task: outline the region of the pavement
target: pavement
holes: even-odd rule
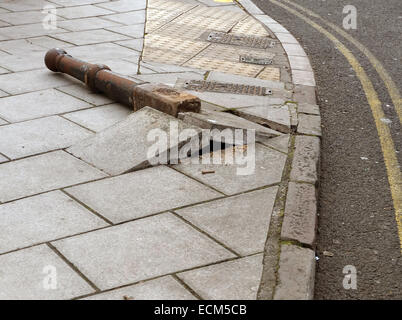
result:
[[[296,39],[277,21],[266,15],[249,0],[219,2],[210,0],[122,0],[116,1],[94,0],[0,0],[0,227],[0,271],[0,299],[312,299],[314,290],[316,236],[321,126],[320,110],[315,103],[315,78],[307,55]],[[148,107],[135,111],[89,90],[85,85],[69,76],[49,71],[42,62],[46,51],[55,47],[63,48],[75,58],[92,63],[101,63],[138,84],[166,85],[178,90],[184,90],[201,100],[201,112],[181,112],[177,117]],[[182,145],[193,147],[207,131],[207,147],[190,154]],[[207,129],[226,137],[223,145],[220,140]],[[209,150],[211,141],[218,142],[218,149]]]
[[[400,114],[398,115],[398,101],[392,97],[392,81],[400,91],[402,83],[401,59],[402,55],[401,33],[402,29],[402,4],[399,0],[385,2],[352,0],[322,1],[296,0],[284,1],[255,0],[255,4],[263,11],[268,13],[287,28],[300,42],[310,58],[317,82],[317,95],[323,123],[321,158],[317,255],[320,259],[317,265],[315,299],[402,299],[402,286],[401,229],[396,222],[398,215],[397,204],[402,198],[397,196],[393,198],[390,184],[393,174],[386,170],[389,165],[389,156],[383,149],[369,103],[357,74],[332,41],[305,20],[277,3],[293,9],[336,37],[356,58],[372,83],[384,115],[382,120],[391,132],[386,141],[393,142],[395,158],[401,162],[401,137]],[[346,15],[342,11],[345,5],[353,5],[357,10],[357,29],[343,30],[342,22]],[[343,287],[344,266],[353,265],[357,271],[357,288],[348,290]],[[348,35],[339,33],[334,25]],[[401,169],[397,164],[395,177]],[[381,75],[385,72],[389,75],[388,79]],[[401,178],[395,180],[400,186]],[[369,58],[364,52],[371,52]]]

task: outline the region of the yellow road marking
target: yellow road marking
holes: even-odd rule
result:
[[[312,11],[288,0],[282,0],[285,2],[290,4],[311,16],[315,17],[337,32],[350,42],[356,46],[368,59],[384,83],[388,91],[397,113],[399,118],[400,123],[402,123],[402,101],[398,87],[396,85],[381,63],[365,46],[346,32],[337,26],[327,21]]]
[[[388,126],[380,120],[385,117],[385,116],[381,106],[381,103],[375,90],[372,83],[363,68],[352,53],[332,34],[313,21],[297,11],[275,0],[269,0],[270,2],[283,8],[303,20],[331,40],[338,49],[345,57],[354,70],[361,83],[374,118],[378,134],[382,150],[392,197],[394,205],[399,238],[402,254],[402,174],[398,162],[394,145],[390,131]]]

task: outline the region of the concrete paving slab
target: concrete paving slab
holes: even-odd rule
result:
[[[145,15],[145,10],[139,10],[137,11],[133,11],[124,13],[108,15],[107,16],[103,16],[102,19],[106,19],[112,21],[117,22],[120,24],[130,25],[137,24],[143,24],[145,23],[145,19],[146,13]]]
[[[175,212],[231,249],[243,256],[261,252],[263,251],[269,229],[270,219],[278,188],[275,187],[264,189],[228,198],[216,200],[211,202],[177,210]]]
[[[102,29],[96,30],[91,30],[75,32],[69,32],[60,34],[55,36],[55,38],[78,45],[86,45],[99,43],[106,42],[127,40],[131,39],[129,37]]]
[[[8,23],[13,25],[32,24],[37,23],[41,23],[44,19],[45,15],[42,11],[35,11],[17,12],[1,13],[0,16],[0,20]],[[60,17],[60,21],[64,19]]]
[[[58,26],[68,31],[73,31],[73,32],[89,30],[98,29],[109,27],[112,27],[121,25],[119,23],[100,18],[96,17],[91,17],[89,18],[85,18],[69,20],[62,21],[58,22]]]
[[[238,193],[281,182],[282,173],[286,159],[286,155],[280,152],[273,150],[261,145],[255,144],[255,157],[250,156],[248,166],[246,165],[247,159],[242,165],[236,164],[236,159],[232,165],[218,164],[212,164],[212,159],[210,164],[202,164],[202,158],[199,164],[191,163],[189,159],[182,160],[180,164],[175,166],[176,169],[228,195],[232,195]],[[245,168],[245,175],[239,175],[238,168]],[[206,171],[214,172],[210,174],[202,174]]]
[[[139,52],[142,52],[143,49],[144,39],[140,38],[141,39],[136,39],[121,41],[116,42],[116,44],[135,50]]]
[[[170,213],[164,214],[85,234],[54,242],[53,245],[70,261],[101,289],[107,289],[148,279],[220,261],[234,257],[231,253],[185,223]],[[191,246],[192,250],[188,250]]]
[[[134,285],[91,296],[83,299],[84,300],[195,300],[196,298],[175,279],[170,276],[166,276],[153,280],[151,280]]]
[[[117,103],[116,104],[112,104],[89,109],[70,113],[63,115],[63,117],[68,119],[85,127],[93,131],[98,132],[102,131],[118,122],[123,120],[133,112],[125,106]]]
[[[85,84],[81,83],[77,83],[77,84],[66,86],[58,87],[57,90],[68,94],[79,99],[96,106],[100,106],[113,103],[113,100],[110,99],[104,95],[97,93],[92,92]]]
[[[52,3],[42,0],[26,0],[22,1],[2,1],[0,5],[1,7],[10,11],[23,11],[38,10],[42,10],[44,6],[52,5]]]
[[[0,155],[0,163],[3,163],[9,161],[9,159],[8,159],[2,155]]]
[[[106,29],[112,31],[114,31],[113,32],[127,36],[131,38],[143,38],[144,36],[144,24],[135,24],[133,25],[122,26],[116,27],[111,27]],[[125,40],[123,39],[117,39],[120,40]]]
[[[287,153],[289,152],[290,134],[285,134],[278,137],[273,138],[262,141],[261,143],[265,145],[273,148],[282,152]]]
[[[12,124],[0,127],[0,152],[12,159],[15,159],[54,150],[68,147],[77,142],[92,136],[91,132],[67,120],[57,116],[49,117]]]
[[[75,19],[88,17],[92,17],[105,15],[114,13],[113,12],[113,11],[98,7],[99,6],[91,5],[83,5],[85,6],[69,7],[57,9],[57,15],[67,19]]]
[[[67,7],[72,6],[76,6],[100,3],[100,2],[104,2],[104,0],[52,0],[53,3],[63,6]]]
[[[136,79],[138,79],[144,81],[144,82],[159,83],[165,84],[173,87],[176,84],[177,80],[183,78],[191,80],[203,80],[203,76],[197,73],[187,72],[183,72],[185,73],[164,73],[154,74],[140,75],[132,76]]]
[[[138,10],[142,10],[146,8],[146,0],[139,0],[135,1],[129,0],[122,0],[118,1],[109,2],[98,4],[99,7],[108,9],[113,11],[120,12],[125,12]]]
[[[256,300],[263,267],[262,262],[262,254],[252,256],[222,263],[198,269],[193,270],[177,274],[181,279],[194,290],[204,299],[211,300]]]
[[[0,205],[0,224],[2,231],[0,235],[0,253],[6,252],[68,236],[96,229],[109,225],[104,221],[60,191],[55,191]]]
[[[2,270],[2,274],[7,275],[0,278],[0,300],[48,300],[69,299],[94,292],[94,289],[64,262],[58,255],[45,245],[41,245],[0,256],[0,263]],[[56,282],[52,282],[51,275],[57,274]],[[50,286],[54,284],[54,289]]]
[[[58,73],[54,73],[48,70],[43,69],[41,70],[36,70],[13,73],[8,74],[0,75],[0,89],[1,89],[11,94],[19,94],[41,90],[52,88],[54,88],[65,85],[71,84],[78,81]]]
[[[117,59],[131,56],[136,54],[136,51],[129,49],[113,43],[103,43],[99,44],[80,46],[68,48],[68,54],[69,54],[81,60],[92,63],[102,63],[102,61],[111,59],[112,56],[114,60]]]
[[[62,151],[53,152],[1,164],[0,167],[0,201],[5,202],[68,186],[105,177],[106,175],[100,171],[73,157],[67,153]]]
[[[303,114],[299,114],[299,121],[297,130],[299,133],[311,135],[321,136],[321,131],[322,133],[321,126],[321,120],[320,116]]]
[[[43,57],[45,54],[46,49],[42,48],[41,52],[29,52],[24,55],[9,55],[2,57],[0,62],[0,66],[14,72],[26,71],[30,70],[39,69],[43,68]]]
[[[299,181],[312,183],[316,183],[318,176],[318,168],[320,149],[320,141],[318,137],[308,136],[296,136],[294,156],[292,164],[292,168],[290,178],[293,181]]]
[[[52,29],[48,30],[44,28],[42,23],[36,23],[34,24],[28,24],[15,26],[3,27],[0,30],[0,36],[4,36],[7,39],[21,39],[25,38],[42,36],[51,34],[55,34],[65,32],[62,28]]]
[[[83,109],[91,107],[91,105],[85,102],[53,89],[46,90],[40,91],[2,98],[0,105],[0,116],[11,122],[16,122],[28,120],[61,113]]]
[[[257,123],[261,125],[265,125],[274,130],[285,133],[291,133],[291,119],[289,109],[287,105],[274,105],[272,106],[257,106],[241,108],[234,110],[238,115],[250,121]]]
[[[158,166],[108,179],[78,186],[66,189],[67,192],[87,205],[97,212],[115,223],[121,222],[150,215],[172,209],[220,197],[219,193],[165,166]]]
[[[174,148],[179,148],[188,142],[193,137],[197,137],[201,133],[200,129],[187,124],[180,120],[161,112],[151,108],[145,107],[112,126],[90,138],[82,141],[67,150],[70,153],[81,159],[110,174],[115,175],[124,173],[132,170],[136,170],[158,164],[177,163],[178,157],[185,156],[178,153],[176,156],[168,151]],[[175,139],[171,134],[172,126],[177,126],[179,132],[186,131],[191,135]],[[165,144],[156,145],[157,139],[161,139],[158,134],[164,135],[167,139]],[[149,138],[154,133],[157,137]]]

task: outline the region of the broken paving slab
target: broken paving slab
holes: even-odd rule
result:
[[[272,105],[270,106],[257,106],[241,108],[235,110],[234,112],[240,116],[250,121],[257,123],[261,125],[265,125],[274,130],[285,133],[291,133],[291,118],[289,109],[287,105]]]
[[[228,128],[234,131],[237,129],[243,130],[243,137],[239,140],[235,136],[231,144],[240,144],[242,145],[247,143],[247,130],[255,130],[256,138],[261,138],[265,139],[279,136],[281,133],[242,118],[230,113],[210,110],[204,110],[199,113],[187,112],[179,114],[179,118],[189,124],[197,126],[204,129],[214,129],[223,130]]]
[[[154,109],[145,107],[130,115],[124,120],[67,149],[68,152],[90,164],[112,175],[117,175],[131,171],[145,168],[154,164],[160,164],[157,159],[165,159],[167,162],[170,157],[170,163],[177,163],[179,154],[175,155],[173,151],[190,141],[192,137],[199,136],[201,132],[199,128],[189,125],[178,119]],[[154,154],[149,153],[158,137],[166,138],[167,143],[163,145],[163,141],[159,140],[159,147]],[[186,133],[184,140],[174,137],[175,127],[180,135]]]

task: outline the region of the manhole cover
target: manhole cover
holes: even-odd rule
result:
[[[218,32],[214,31],[209,34],[207,38],[207,41],[215,43],[242,46],[264,49],[271,47],[271,48],[275,46],[275,41],[267,37],[247,36],[233,34],[229,34],[224,32]]]
[[[231,83],[225,83],[213,81],[197,80],[184,80],[183,87],[188,90],[198,91],[201,92],[206,91],[222,93],[226,93],[246,95],[254,95],[263,96],[272,94],[272,90],[265,87],[258,86],[246,85]]]

